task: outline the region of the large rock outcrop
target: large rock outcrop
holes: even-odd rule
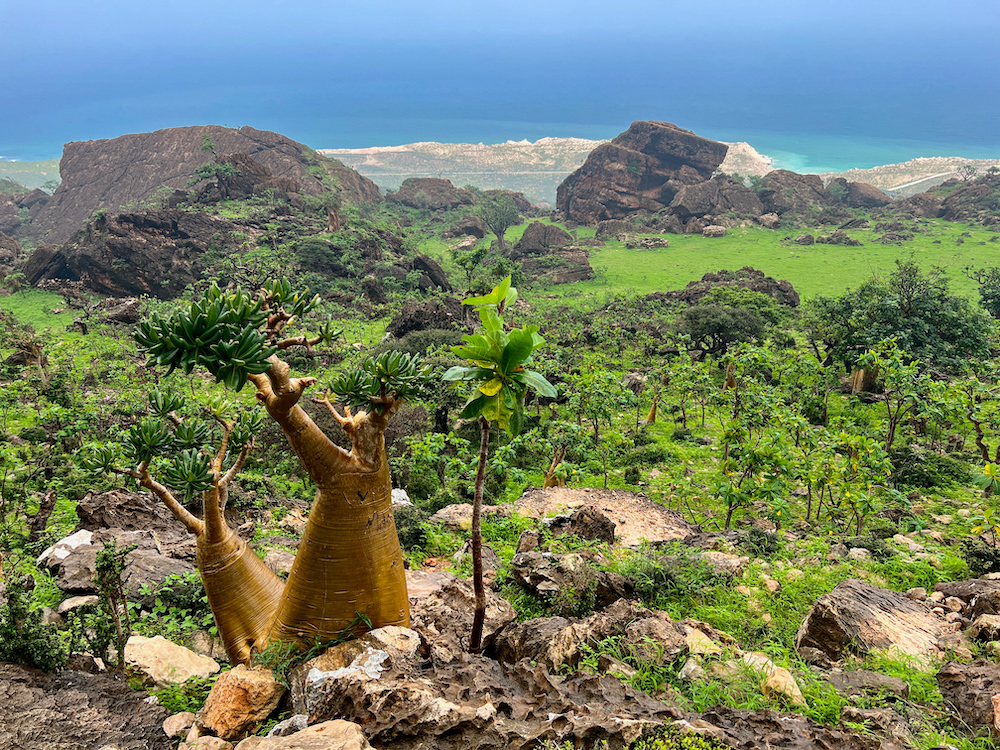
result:
[[[641,211],[655,212],[667,207],[682,186],[698,184],[709,179],[725,158],[728,148],[726,144],[706,139],[670,123],[638,120],[626,131],[610,142],[597,147],[588,157],[584,165],[567,177],[557,190],[557,207],[570,220],[587,224],[609,219],[621,219]]]
[[[399,190],[386,196],[387,200],[400,203],[413,208],[426,209],[434,211],[454,208],[464,205],[472,205],[475,201],[475,197],[472,191],[456,188],[449,180],[441,178],[407,178],[402,183]]]
[[[148,295],[163,298],[173,297],[202,276],[203,256],[210,246],[231,244],[231,234],[238,229],[230,222],[198,212],[175,209],[163,209],[138,213],[103,214],[87,224],[61,248],[46,244],[36,249],[25,264],[24,272],[30,284],[36,285],[46,280],[80,282],[88,289],[101,294],[120,296]]]
[[[42,194],[29,208],[31,222],[17,227],[17,236],[30,237],[37,242],[64,243],[98,209],[118,211],[124,207],[139,206],[155,197],[164,186],[177,189],[184,188],[200,166],[213,160],[213,154],[202,149],[206,137],[212,142],[216,154],[243,154],[266,169],[273,178],[286,178],[299,183],[301,193],[317,195],[332,188],[338,190],[344,199],[353,202],[377,202],[381,200],[380,192],[374,183],[336,161],[318,155],[310,149],[282,135],[245,126],[237,130],[218,126],[195,126],[122,136],[118,138],[66,143],[60,165],[61,183],[51,197]]]
[[[715,286],[737,287],[766,294],[782,304],[794,307],[800,304],[800,296],[788,280],[777,280],[750,266],[745,266],[735,271],[722,270],[706,273],[701,279],[690,282],[681,290],[652,293],[648,298],[654,300],[668,300],[695,304],[711,292]]]

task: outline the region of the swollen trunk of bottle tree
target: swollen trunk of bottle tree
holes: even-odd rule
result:
[[[409,628],[410,621],[403,560],[394,523],[391,501],[391,484],[388,466],[384,458],[377,472],[340,472],[330,486],[318,488],[303,537],[270,632],[270,639],[284,641],[330,639],[340,635],[354,622],[360,631],[368,629],[357,621],[359,614],[367,617],[374,628],[393,624]]]
[[[198,565],[219,634],[232,664],[248,664],[253,653],[261,650],[266,646],[269,629],[281,596],[283,583],[245,543],[239,536],[227,529],[228,534],[213,541],[204,533],[197,538],[197,557]]]
[[[353,443],[348,452],[331,441],[297,403],[306,387],[316,382],[311,378],[288,378],[288,365],[276,359],[266,375],[250,376],[268,413],[279,425],[317,489],[307,525],[268,635],[271,641],[297,642],[333,639],[354,623],[358,632],[368,627],[358,622],[361,617],[367,618],[373,628],[391,625],[410,626],[409,607],[403,562],[391,507],[391,482],[385,453],[384,428],[399,402],[385,403],[382,413],[339,414],[328,400],[322,400]]]

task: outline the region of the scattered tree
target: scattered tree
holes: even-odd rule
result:
[[[469,650],[474,653],[480,651],[486,605],[482,563],[481,512],[491,426],[495,425],[512,436],[519,435],[524,425],[523,402],[529,387],[545,397],[555,398],[557,391],[540,373],[525,369],[534,351],[544,344],[544,340],[537,332],[539,328],[533,325],[506,332],[502,312],[516,301],[517,294],[509,276],[488,295],[465,300],[463,304],[476,306],[482,325],[482,333],[463,335],[464,345],[452,347],[454,355],[468,360],[471,366],[456,366],[444,373],[444,380],[450,382],[470,382],[476,386],[459,418],[478,420],[481,438],[475,487],[471,534],[474,588],[476,605]]]
[[[503,253],[506,247],[504,236],[506,231],[520,222],[520,215],[510,195],[504,193],[487,197],[480,209],[480,216],[489,229],[497,238],[499,249]]]

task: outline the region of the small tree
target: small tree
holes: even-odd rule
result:
[[[502,312],[518,298],[509,276],[487,295],[466,300],[462,304],[475,305],[483,327],[481,333],[463,335],[464,345],[452,347],[454,355],[469,360],[471,366],[451,367],[442,377],[449,382],[470,382],[477,385],[459,418],[476,418],[480,426],[481,439],[475,487],[471,535],[473,567],[473,581],[476,604],[469,651],[480,651],[486,605],[482,563],[481,512],[491,426],[495,424],[512,436],[520,434],[524,422],[523,401],[529,387],[546,397],[553,398],[557,395],[556,389],[539,373],[524,369],[533,352],[544,344],[544,339],[538,335],[538,326],[526,326],[506,332]]]
[[[220,634],[232,663],[245,663],[271,641],[298,643],[333,638],[363,626],[410,625],[403,561],[392,514],[390,478],[383,434],[389,421],[421,377],[411,356],[388,352],[334,378],[329,391],[314,401],[325,406],[352,442],[350,450],[335,445],[298,403],[316,377],[292,378],[289,365],[277,356],[284,350],[332,341],[339,333],[328,320],[315,336],[289,334],[290,327],[319,304],[319,298],[293,292],[288,281],[275,280],[253,295],[242,290],[224,291],[213,286],[200,300],[166,318],[157,314],[141,323],[135,337],[153,364],[189,373],[202,368],[235,392],[252,382],[258,401],[281,429],[318,490],[288,582],[278,579],[226,523],[224,515],[228,486],[240,470],[253,444],[252,435],[262,416],[229,419],[217,409],[210,416],[222,429],[222,436],[213,441],[207,429],[175,417],[179,406],[164,395],[154,396],[154,416],[139,422],[128,438],[125,452],[131,468],[116,468],[116,452],[110,447],[96,448],[88,458],[91,468],[127,474],[158,496],[196,537],[199,568]],[[167,485],[190,496],[202,495],[203,518],[193,515],[174,495]],[[153,477],[159,471],[166,484]]]
[[[486,225],[497,238],[499,249],[502,253],[506,248],[504,237],[506,231],[520,222],[520,216],[511,196],[505,193],[492,197],[488,197],[480,209],[480,215]]]

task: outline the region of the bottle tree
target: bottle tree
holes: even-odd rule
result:
[[[402,559],[391,508],[391,488],[383,430],[422,376],[411,356],[389,352],[335,378],[323,396],[313,399],[330,411],[352,443],[349,451],[330,440],[299,404],[307,388],[317,383],[314,377],[294,377],[280,355],[293,347],[309,348],[336,339],[341,333],[328,320],[315,336],[288,334],[320,301],[292,291],[287,280],[275,280],[256,293],[221,290],[215,285],[198,301],[167,316],[156,314],[139,324],[135,337],[152,364],[189,375],[202,368],[234,392],[251,383],[256,389],[256,399],[279,426],[318,489],[289,579],[283,584],[226,524],[224,513],[228,489],[253,447],[252,433],[264,422],[259,411],[230,419],[219,410],[209,410],[220,431],[211,451],[209,430],[177,415],[182,405],[174,395],[153,394],[153,415],[139,422],[129,433],[123,453],[104,446],[91,452],[91,467],[129,475],[160,498],[197,539],[199,570],[230,661],[243,664],[270,642],[308,642],[328,640],[352,628],[409,625],[409,610]],[[202,495],[202,516],[197,518],[174,494]],[[126,469],[115,463],[121,454],[130,461]]]
[[[544,340],[537,332],[539,328],[533,325],[506,331],[502,313],[517,300],[517,293],[508,275],[490,294],[465,300],[463,304],[476,306],[482,325],[481,332],[463,335],[464,344],[452,347],[454,355],[469,361],[469,366],[453,366],[442,376],[446,382],[471,382],[475,386],[459,418],[477,420],[480,427],[481,438],[475,486],[471,532],[475,609],[469,650],[477,653],[481,648],[486,606],[482,561],[481,514],[490,432],[493,424],[515,436],[521,432],[524,422],[523,401],[529,387],[543,396],[554,398],[557,390],[539,373],[525,369],[534,351],[544,344]]]

